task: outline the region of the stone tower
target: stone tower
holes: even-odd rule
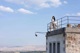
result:
[[[60,28],[60,29],[49,32],[47,32],[46,37],[46,47],[47,53],[80,53],[80,28],[77,27],[73,28],[69,27],[65,27],[67,28]]]

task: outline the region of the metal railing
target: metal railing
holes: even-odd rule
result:
[[[72,24],[70,25],[75,26],[79,24],[80,24],[80,16],[65,16],[61,18],[56,20],[57,24],[57,29],[64,27],[67,27],[67,24]],[[50,24],[51,22],[47,24],[47,31],[50,31]]]

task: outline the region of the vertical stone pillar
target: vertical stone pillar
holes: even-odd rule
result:
[[[65,44],[65,49],[66,47],[65,51],[66,49],[66,53],[80,53],[80,28],[66,28],[65,34],[66,32],[66,37],[65,42],[66,40]]]

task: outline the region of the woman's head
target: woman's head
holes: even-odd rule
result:
[[[53,18],[55,22],[55,16],[52,16],[52,20]]]

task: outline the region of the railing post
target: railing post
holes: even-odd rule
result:
[[[62,27],[62,17],[61,19],[61,29]]]
[[[58,19],[57,22],[57,30],[59,26],[58,27],[59,23],[58,25]]]
[[[67,15],[67,24],[69,24],[69,17]]]
[[[48,23],[47,25],[47,32],[48,30]]]

